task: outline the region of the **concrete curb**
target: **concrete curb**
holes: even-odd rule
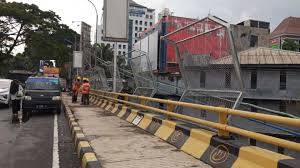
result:
[[[202,129],[195,125],[189,124],[179,124],[172,121],[168,120],[161,116],[139,111],[139,110],[120,104],[115,104],[106,100],[96,98],[93,95],[93,104],[113,113],[120,118],[125,120],[173,145],[182,151],[216,168],[233,167],[257,167],[280,168],[297,168],[300,164],[300,160],[255,146],[236,145],[230,140],[221,139],[212,132]]]
[[[81,167],[82,168],[100,168],[102,167],[99,160],[98,160],[94,151],[84,134],[77,121],[74,115],[66,102],[63,99],[64,110],[65,108],[65,113],[68,119],[69,125],[71,132],[72,138],[75,145],[75,149],[78,157],[80,159]]]

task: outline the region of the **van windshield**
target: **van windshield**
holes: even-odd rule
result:
[[[26,87],[24,87],[28,90],[59,90],[60,88],[59,79],[57,78],[29,78],[26,82]]]

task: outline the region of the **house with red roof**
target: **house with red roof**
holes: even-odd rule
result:
[[[299,47],[300,43],[300,17],[288,17],[281,22],[271,34],[271,44],[272,48],[281,49],[283,49],[283,43],[284,43],[286,39],[290,39],[296,41],[294,42],[298,44]],[[300,48],[298,48],[298,51],[300,51]]]

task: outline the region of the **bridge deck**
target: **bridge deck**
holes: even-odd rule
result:
[[[173,146],[135,126],[98,107],[88,106],[80,106],[77,104],[72,104],[69,99],[69,104],[77,119],[80,126],[90,142],[96,153],[98,158],[104,167],[111,168],[136,167],[152,168],[153,167],[175,167],[179,168],[184,167],[201,167],[205,168],[210,166],[191,156],[177,149]]]

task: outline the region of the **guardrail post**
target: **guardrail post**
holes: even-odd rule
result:
[[[146,100],[145,99],[141,99],[140,103],[141,105],[145,105],[146,104]]]
[[[167,104],[167,111],[172,112],[174,112],[175,106],[176,105],[171,104]],[[169,120],[171,120],[171,117],[168,115],[166,115],[166,119]]]
[[[125,96],[124,97],[124,101],[128,101],[127,102],[129,101],[129,97],[127,95]]]
[[[219,123],[225,125],[227,125],[227,114],[225,113],[219,113]],[[223,137],[229,137],[229,133],[230,132],[219,129],[218,132],[218,136]]]
[[[112,98],[118,99],[118,95],[114,95],[114,97]],[[118,101],[116,100],[113,102],[118,103]]]

